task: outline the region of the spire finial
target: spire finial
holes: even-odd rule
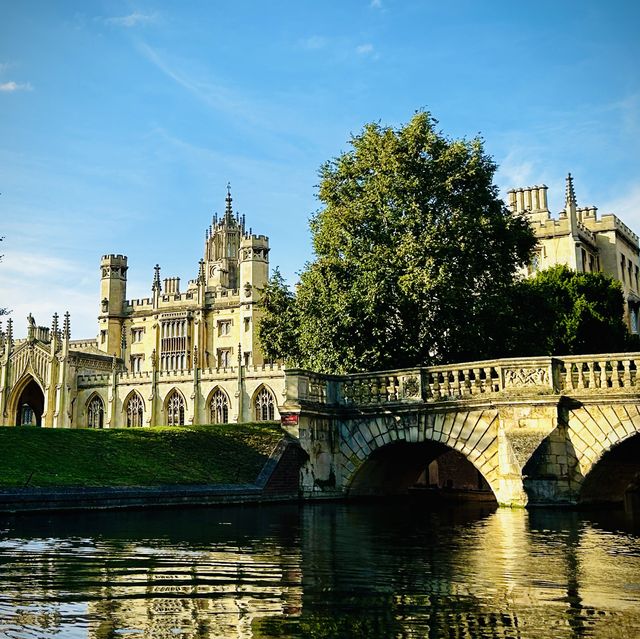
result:
[[[576,198],[573,183],[573,179],[571,174],[569,171],[566,181],[566,206],[572,205],[576,206]]]
[[[232,200],[230,186],[230,182],[228,182],[227,185],[226,207],[226,209],[225,213],[227,217],[231,218],[232,216]]]
[[[64,315],[63,324],[63,339],[68,340],[70,339],[71,328],[70,323],[70,314],[67,310]]]
[[[205,284],[205,264],[204,259],[200,259],[199,263],[199,267],[197,280],[197,284]]]
[[[154,291],[158,290],[159,292],[162,290],[160,278],[160,267],[157,263],[154,268],[154,277],[152,287],[152,291]]]

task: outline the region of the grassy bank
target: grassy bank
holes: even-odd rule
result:
[[[100,430],[88,429],[55,429],[28,427],[0,427],[0,487],[105,486],[145,486],[167,484],[209,484],[250,483],[255,480],[264,463],[283,434],[278,424],[250,423],[188,427]]]

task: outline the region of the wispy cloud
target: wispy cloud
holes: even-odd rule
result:
[[[311,50],[324,48],[327,44],[327,39],[321,36],[314,35],[300,41],[301,46],[307,49],[311,49]]]
[[[377,9],[382,9],[383,7],[382,0],[371,0],[370,4],[370,8]]]
[[[188,74],[166,62],[157,51],[148,45],[142,42],[138,44],[138,48],[145,58],[171,79],[209,105],[219,110],[234,114],[245,112],[247,116],[252,112],[252,107],[243,105],[241,100],[237,99],[230,90],[225,87],[209,81],[205,82],[193,79]]]
[[[540,180],[540,176],[536,176],[534,162],[527,158],[527,153],[523,150],[512,150],[504,159],[499,162],[496,180],[501,187],[505,189],[518,188],[531,185],[536,179]]]
[[[232,117],[236,124],[240,119],[253,127],[259,126],[264,130],[278,130],[285,128],[285,124],[277,125],[273,110],[262,104],[256,99],[252,99],[207,77],[196,77],[193,73],[186,71],[174,64],[170,64],[154,49],[145,43],[139,41],[138,48],[143,56],[164,74],[210,107],[221,113]]]
[[[129,28],[136,27],[136,26],[149,24],[157,21],[157,14],[154,13],[150,14],[145,14],[135,11],[133,13],[123,16],[104,18],[103,21],[107,24],[120,27]]]
[[[34,89],[30,83],[18,83],[14,81],[9,81],[4,83],[0,83],[0,92],[7,92],[9,93],[19,91],[30,91]]]
[[[39,325],[49,326],[53,312],[61,313],[67,310],[71,312],[74,337],[82,337],[94,335],[96,331],[96,307],[95,282],[80,275],[87,272],[87,265],[44,254],[36,255],[31,253],[7,250],[2,261],[3,278],[0,282],[0,300],[11,312],[16,337],[21,338],[26,334],[26,316],[31,312]]]
[[[372,55],[374,52],[374,48],[373,44],[369,43],[364,43],[362,44],[357,46],[356,49],[356,53],[363,56],[368,55]]]
[[[369,42],[364,42],[356,47],[356,53],[364,57],[370,57],[375,59],[378,58],[378,54],[377,54],[374,46]]]
[[[615,198],[601,204],[600,209],[600,213],[614,213],[629,225],[637,231],[640,224],[640,186],[633,184],[628,191]]]
[[[8,62],[3,62],[5,63],[0,62],[0,73],[4,72],[5,71],[13,66],[13,64]]]

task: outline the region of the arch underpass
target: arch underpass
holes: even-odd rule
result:
[[[359,468],[352,478],[346,493],[351,497],[417,494],[424,492],[430,496],[447,499],[497,502],[490,486],[477,468],[459,452],[439,442],[429,441],[410,443],[402,441],[383,446],[374,451]]]
[[[640,434],[636,434],[620,442],[606,452],[602,456],[593,466],[583,481],[579,493],[578,500],[580,504],[623,503],[630,488],[637,483],[640,478]]]

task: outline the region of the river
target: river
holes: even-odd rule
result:
[[[433,509],[420,501],[396,502],[293,504],[193,509],[13,516],[0,519],[0,636],[8,638],[69,639],[186,639],[274,637],[510,638],[533,639],[599,637],[632,639],[640,636],[640,530],[622,513],[497,509],[484,506]]]

